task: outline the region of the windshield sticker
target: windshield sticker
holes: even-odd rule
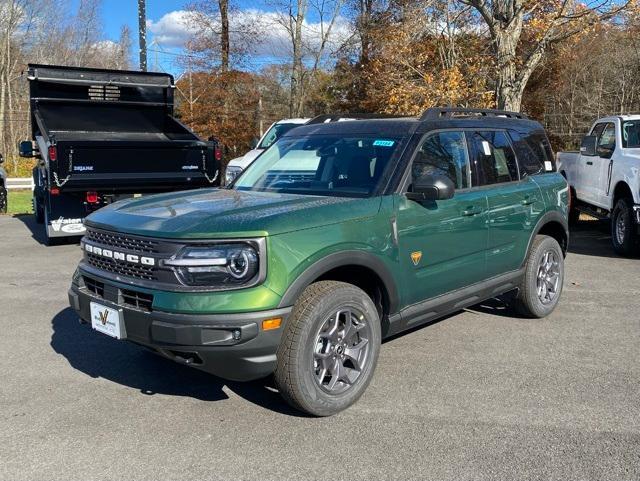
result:
[[[395,141],[391,140],[376,140],[373,142],[373,146],[380,147],[392,147],[395,143]]]

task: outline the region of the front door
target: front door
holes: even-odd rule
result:
[[[485,193],[472,189],[472,176],[464,131],[443,131],[425,135],[413,158],[411,174],[413,178],[427,174],[440,174],[449,176],[457,188],[453,198],[445,200],[416,202],[399,195],[395,198],[396,217],[399,252],[399,261],[403,274],[402,300],[404,305],[411,305],[478,282],[485,277],[485,259],[488,233],[487,212],[487,199]]]
[[[610,122],[605,123],[603,122],[595,125],[590,134],[597,137],[597,141],[596,156],[590,156],[580,155],[579,168],[579,181],[576,189],[578,198],[587,202],[597,205],[602,191],[601,185],[605,182],[606,177],[603,178],[603,174],[607,177],[611,154],[615,146],[615,125]]]
[[[505,131],[481,131],[468,134],[471,147],[472,158],[479,169],[479,184],[487,195],[489,228],[488,239],[486,277],[490,278],[516,270],[521,267],[527,251],[530,236],[525,234],[532,231],[536,220],[545,207],[540,188],[532,178],[526,176],[521,180],[515,153]]]

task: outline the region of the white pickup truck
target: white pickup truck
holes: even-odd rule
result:
[[[637,247],[640,222],[640,115],[622,115],[602,118],[595,122],[588,135],[583,138],[579,152],[559,152],[557,156],[557,168],[566,178],[570,187],[572,201],[571,206],[570,221],[575,221],[581,211],[602,218],[610,217],[611,223],[612,242],[616,251],[623,255],[632,255]]]

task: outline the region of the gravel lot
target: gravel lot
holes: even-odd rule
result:
[[[32,217],[0,216],[0,479],[253,479],[257,480],[492,479],[640,479],[640,330],[639,311],[640,259],[619,259],[610,248],[606,225],[595,222],[582,223],[573,234],[563,298],[552,317],[539,321],[511,318],[499,301],[491,301],[384,343],[374,380],[361,400],[349,410],[331,419],[302,418],[288,408],[268,382],[229,383],[158,357],[134,345],[112,340],[80,325],[67,303],[66,289],[81,252],[76,244],[45,248],[35,234]]]

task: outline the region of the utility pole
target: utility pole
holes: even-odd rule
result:
[[[147,69],[147,57],[146,34],[146,0],[138,0],[138,7],[139,29],[139,56],[140,70],[146,73]]]

